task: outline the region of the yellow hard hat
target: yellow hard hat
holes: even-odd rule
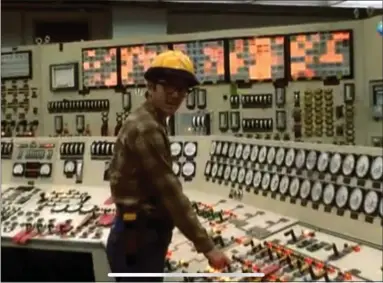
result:
[[[193,63],[189,57],[185,54],[180,51],[170,50],[172,51],[166,51],[156,56],[152,62],[151,67],[145,72],[144,76],[146,80],[154,82],[160,80],[166,80],[166,78],[178,78],[184,80],[188,83],[188,87],[193,87],[199,84],[197,77],[196,79]]]

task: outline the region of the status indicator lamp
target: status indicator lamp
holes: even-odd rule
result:
[[[377,28],[377,32],[382,36],[383,36],[383,21],[380,21],[378,24]]]

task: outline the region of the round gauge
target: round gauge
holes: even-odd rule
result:
[[[313,202],[317,202],[322,198],[323,190],[323,186],[321,182],[315,182],[312,188],[311,193],[311,199]]]
[[[351,193],[350,195],[349,202],[349,206],[352,211],[357,211],[362,207],[363,201],[363,193],[362,189],[358,188],[354,188]]]
[[[111,153],[114,154],[115,143],[112,143],[111,146]],[[84,145],[82,143],[80,147],[80,152],[83,152],[83,149],[82,149]]]
[[[246,174],[246,170],[245,168],[241,168],[238,173],[238,175],[237,179],[238,183],[242,184],[244,182]]]
[[[257,171],[254,175],[253,183],[253,187],[255,188],[259,188],[260,185],[262,180],[262,173],[259,171]]]
[[[234,158],[236,150],[236,143],[231,143],[229,147],[228,156],[230,158]]]
[[[243,149],[243,145],[241,144],[237,144],[235,153],[235,157],[236,159],[240,159],[242,155]]]
[[[223,176],[224,169],[224,165],[222,164],[220,164],[218,168],[218,170],[217,177],[220,178]]]
[[[349,196],[349,191],[347,187],[346,186],[342,186],[340,187],[339,187],[336,193],[336,199],[335,197],[336,206],[339,208],[344,208],[347,204]]]
[[[280,178],[278,174],[274,174],[272,178],[271,179],[270,185],[270,189],[272,192],[276,192],[277,191],[279,186]]]
[[[242,159],[245,160],[245,161],[249,159],[251,151],[251,145],[247,144],[246,144],[243,149],[242,155]]]
[[[81,204],[70,204],[72,205],[68,205],[66,209],[67,210],[65,211],[70,213],[79,211],[81,208]]]
[[[51,166],[52,165],[48,164],[44,163],[46,164],[41,164],[40,169],[40,175],[45,176],[49,176],[51,173]]]
[[[329,164],[330,158],[328,153],[326,152],[322,152],[319,156],[317,162],[317,168],[319,172],[323,172],[326,171]]]
[[[216,163],[214,163],[211,170],[211,175],[213,178],[217,176],[218,170],[218,164]]]
[[[366,193],[363,205],[363,208],[364,212],[369,215],[373,214],[378,210],[379,202],[379,196],[377,192],[373,190],[371,190]]]
[[[300,187],[300,182],[299,178],[294,178],[290,183],[289,189],[289,193],[291,197],[296,197],[298,195]]]
[[[184,152],[185,156],[190,157],[192,157],[196,155],[197,149],[197,144],[194,142],[187,142],[184,146]]]
[[[56,204],[51,208],[51,212],[55,213],[62,212],[66,210],[68,206],[68,204]]]
[[[364,178],[368,174],[370,167],[370,160],[368,156],[366,155],[360,155],[356,162],[356,169],[355,167],[356,172],[356,176],[359,178]]]
[[[254,145],[252,148],[250,156],[250,161],[255,162],[257,160],[259,149],[257,145]]]
[[[248,170],[245,177],[245,185],[247,186],[251,186],[253,180],[253,176],[254,174],[252,169],[248,169]]]
[[[276,150],[275,147],[270,147],[267,155],[267,162],[269,165],[273,164],[276,154]]]
[[[95,205],[87,204],[83,204],[80,209],[80,212],[83,213],[88,213],[93,212],[96,208],[96,206]]]
[[[180,172],[180,164],[177,162],[173,162],[172,165],[172,169],[175,175],[178,175]]]
[[[261,186],[263,190],[267,190],[269,187],[271,179],[271,177],[269,173],[265,173],[263,176]]]
[[[283,176],[281,180],[280,179],[279,187],[279,191],[282,195],[286,194],[289,188],[289,186],[290,180],[288,176]]]
[[[379,213],[382,218],[383,216],[383,197],[381,197],[379,207]]]
[[[182,166],[182,175],[186,177],[192,177],[195,172],[195,164],[192,162],[185,162]]]
[[[342,173],[346,176],[347,176],[351,175],[355,168],[356,160],[354,155],[353,154],[349,154],[344,158],[342,166]]]
[[[64,153],[65,148],[65,144],[64,143],[60,145],[60,155],[63,155]],[[91,146],[91,154],[94,154],[95,150],[95,142],[93,142]]]
[[[233,182],[237,181],[238,173],[238,167],[233,167],[231,171],[230,177],[230,181]]]
[[[311,182],[308,180],[304,180],[301,185],[300,190],[300,197],[303,199],[307,199],[309,196],[311,192]]]
[[[331,158],[330,163],[330,173],[333,174],[337,174],[339,171],[342,165],[342,156],[338,153],[334,153]]]
[[[323,202],[325,205],[329,205],[332,204],[335,198],[335,186],[332,184],[330,183],[325,186],[323,194]]]
[[[24,172],[24,166],[22,164],[18,163],[16,164],[14,164],[13,169],[13,175],[22,175]]]
[[[377,158],[376,156],[372,162],[370,170],[370,175],[372,179],[374,181],[382,179],[383,175],[383,157],[379,156]]]
[[[312,170],[314,169],[317,164],[317,152],[314,150],[310,150],[307,156],[306,163],[306,169],[311,171]]]
[[[224,180],[227,181],[230,179],[231,171],[231,166],[229,165],[228,164],[225,168],[223,176]]]
[[[306,154],[305,150],[301,149],[297,152],[295,159],[295,165],[297,169],[301,169],[304,165],[306,160]]]
[[[267,148],[268,147],[265,146],[261,147],[261,148],[258,155],[258,159],[259,163],[264,163],[266,161],[267,155]]]
[[[279,148],[277,151],[276,155],[275,162],[277,166],[281,166],[283,163],[285,156],[285,152],[286,152],[285,148]]]
[[[64,173],[74,173],[75,169],[75,165],[74,161],[70,160],[67,160],[64,165]]]
[[[173,142],[170,147],[171,149],[171,156],[176,157],[180,155],[182,151],[182,147],[181,143],[177,142]]]
[[[210,151],[210,155],[214,155],[216,151],[217,143],[218,142],[214,141],[211,143]]]
[[[208,161],[205,166],[205,169],[204,174],[207,176],[209,176],[211,172],[211,166],[212,168],[211,163],[211,162]]]
[[[229,145],[228,142],[224,142],[222,148],[222,154],[223,156],[227,156],[228,152]]]
[[[217,142],[216,150],[215,154],[218,155],[220,155],[222,151],[222,146],[223,146],[222,142]]]
[[[287,153],[285,159],[285,164],[287,167],[291,167],[293,165],[295,158],[295,149],[291,148],[287,151]]]

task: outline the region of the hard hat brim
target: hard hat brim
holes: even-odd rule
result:
[[[195,76],[195,75],[190,73],[190,72],[184,70],[171,68],[161,67],[151,67],[145,72],[144,77],[147,81],[150,81],[155,82],[159,80],[176,79],[184,80],[187,83],[190,88],[200,84],[198,80]]]

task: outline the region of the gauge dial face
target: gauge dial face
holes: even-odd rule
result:
[[[248,144],[244,146],[242,154],[242,159],[246,161],[249,159],[251,151],[251,145]]]
[[[259,188],[260,185],[262,180],[262,173],[259,171],[257,171],[254,175],[253,184],[254,188]]]
[[[363,207],[364,212],[369,215],[373,214],[378,210],[379,204],[379,196],[377,192],[372,190],[370,190],[365,196]]]
[[[353,211],[358,211],[361,207],[363,203],[363,193],[362,189],[358,188],[354,188],[351,193],[350,195],[349,202],[350,209]]]
[[[173,162],[172,165],[172,169],[175,175],[178,175],[180,172],[180,166],[178,162]]]
[[[349,154],[344,158],[342,166],[342,173],[346,176],[348,176],[352,174],[355,168],[356,160],[354,155],[353,154]]]
[[[372,162],[370,170],[370,175],[373,181],[381,180],[383,176],[383,157],[379,156],[377,158],[376,156]]]
[[[297,169],[301,169],[304,165],[306,160],[306,154],[305,150],[301,149],[297,152],[295,159],[295,165]]]
[[[51,172],[51,166],[48,164],[42,164],[40,168],[40,175],[44,176],[48,176]]]
[[[279,187],[279,191],[282,195],[286,194],[289,188],[289,186],[290,180],[288,176],[283,176],[281,180],[280,179]]]
[[[306,163],[306,169],[311,171],[312,170],[314,169],[317,164],[317,152],[313,150],[309,151],[309,152],[307,156]]]
[[[64,168],[64,172],[67,173],[74,173],[75,169],[75,165],[74,161],[70,160],[69,160],[65,163]]]
[[[192,157],[196,155],[197,149],[197,144],[194,142],[187,142],[184,146],[184,152],[185,156],[190,157]]]
[[[370,160],[368,156],[366,155],[360,155],[356,162],[356,166],[355,170],[356,172],[356,176],[359,178],[364,178],[368,174],[370,167]]]
[[[235,153],[235,157],[236,159],[240,159],[242,155],[243,149],[243,145],[241,144],[237,144]]]
[[[313,202],[317,202],[322,198],[323,190],[323,186],[321,182],[315,182],[312,188],[311,193],[311,198]]]
[[[236,149],[236,143],[231,143],[229,147],[228,157],[230,158],[234,158]]]
[[[277,166],[281,166],[283,164],[285,156],[285,152],[286,152],[285,148],[279,148],[277,151],[276,155],[275,162]]]
[[[349,196],[349,192],[347,187],[343,186],[339,187],[336,193],[336,197],[335,201],[338,208],[344,208],[347,204]]]
[[[317,168],[319,172],[323,172],[327,170],[329,164],[330,158],[329,154],[326,152],[322,152],[319,156],[317,162]]]
[[[211,162],[208,161],[205,166],[205,169],[204,174],[207,176],[209,176],[211,172],[211,166],[212,168]]]
[[[271,179],[271,177],[270,173],[265,173],[263,176],[261,186],[263,190],[267,190],[269,187]]]
[[[307,199],[309,196],[311,192],[311,182],[308,180],[304,180],[301,185],[300,192],[300,197],[303,199]]]
[[[254,176],[253,170],[249,169],[248,170],[245,177],[245,185],[247,186],[251,186],[253,179],[253,174]]]
[[[216,163],[214,163],[211,170],[211,175],[212,177],[216,177],[218,172],[218,164]]]
[[[228,142],[224,142],[223,145],[222,150],[222,154],[223,156],[227,156],[228,152],[229,145]]]
[[[261,148],[258,155],[258,160],[260,163],[264,163],[267,157],[267,148],[268,147],[265,146],[261,147]]]
[[[270,185],[270,189],[272,192],[276,192],[278,190],[279,186],[280,178],[278,174],[274,174],[272,178],[271,179]]]
[[[51,211],[54,212],[61,212],[65,210],[66,210],[66,209],[68,206],[68,204],[56,204],[52,207]]]
[[[177,142],[173,142],[172,144],[171,142],[171,154],[173,157],[178,156],[181,154],[182,150],[182,148],[181,143]]]
[[[220,164],[218,168],[217,178],[218,176],[218,178],[222,178],[224,170],[224,165],[222,164]]]
[[[66,209],[67,212],[76,212],[80,210],[81,206],[80,204],[71,204],[73,205],[69,205]]]
[[[298,195],[300,187],[300,180],[298,178],[294,178],[290,183],[289,189],[289,193],[291,197],[296,197]]]
[[[293,165],[295,158],[295,149],[291,148],[287,151],[287,152],[285,160],[285,164],[287,167],[291,167]]]
[[[327,184],[324,189],[323,196],[323,202],[325,205],[329,205],[332,204],[335,198],[335,192],[336,194],[335,187],[333,184]]]
[[[195,164],[192,162],[185,162],[182,166],[182,172],[183,176],[188,177],[190,177],[194,175],[195,171]]]
[[[230,179],[231,171],[231,166],[229,165],[227,165],[224,171],[224,175],[223,177],[225,181],[228,181]]]
[[[339,171],[342,165],[342,158],[340,154],[338,153],[334,153],[331,158],[330,165],[330,173],[333,174],[337,174]]]
[[[233,167],[231,171],[230,177],[230,181],[233,182],[237,181],[238,173],[238,169],[237,167]]]
[[[255,162],[257,160],[259,149],[257,145],[254,145],[252,148],[250,156],[250,161]]]
[[[216,150],[215,154],[217,155],[221,155],[222,150],[222,146],[223,146],[222,142],[218,141],[217,143]]]
[[[273,163],[275,159],[276,154],[276,150],[275,147],[270,147],[267,155],[267,162],[269,165],[273,164]]]
[[[15,175],[19,175],[23,174],[24,170],[24,166],[21,164],[14,164],[13,169],[13,174]]]
[[[242,184],[244,182],[246,174],[246,170],[245,168],[241,168],[238,173],[238,179],[237,177],[238,183]]]
[[[216,152],[217,142],[215,141],[214,140],[211,144],[210,151],[210,155],[214,155]]]

